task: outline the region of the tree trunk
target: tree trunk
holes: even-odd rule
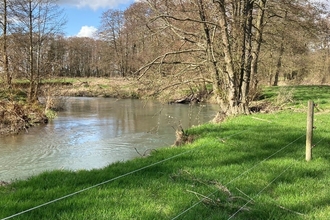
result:
[[[224,89],[223,93],[225,94],[223,98],[220,103],[220,108],[221,110],[220,115],[226,114],[226,115],[249,114],[247,95],[246,95],[249,89],[249,84],[250,70],[246,71],[244,70],[242,82],[238,83],[237,80],[239,76],[235,71],[233,60],[233,54],[231,46],[231,42],[229,32],[230,28],[228,26],[225,4],[225,0],[217,0],[219,7],[219,25],[221,29],[221,34],[225,64]],[[243,65],[245,68],[251,65],[251,46],[249,41],[252,39],[250,35],[246,38],[244,35],[242,45],[246,44],[246,40],[248,41],[249,48],[247,53],[245,53],[246,49],[244,49],[244,57],[241,61],[241,66]],[[236,27],[242,27],[241,31],[246,35],[245,24],[248,29],[252,28],[252,17],[248,17],[244,26],[239,25]],[[252,3],[250,1],[246,3],[246,10],[250,8]],[[244,89],[244,95],[242,92]]]
[[[267,0],[260,0],[259,3],[259,8],[256,23],[256,32],[255,41],[252,52],[251,71],[251,77],[252,89],[256,90],[258,86],[258,81],[257,76],[258,66],[259,56],[261,48],[262,40],[263,40],[264,18]]]
[[[248,104],[249,106],[249,92],[250,84],[251,72],[252,50],[252,29],[253,23],[252,25],[253,13],[252,15],[253,9],[253,1],[247,0],[245,4],[244,13],[244,15],[245,19],[243,31],[244,29],[244,49],[243,47],[244,53],[244,57],[242,57],[242,61],[243,67],[241,79],[240,94],[241,109],[240,112],[247,113],[249,113]]]
[[[225,91],[222,91],[225,93],[225,97],[223,97],[219,104],[220,104],[221,111],[228,115],[237,114],[238,112],[238,105],[237,94],[236,87],[237,89],[236,80],[236,74],[235,74],[231,48],[229,37],[228,28],[227,18],[224,0],[220,0],[215,2],[217,2],[219,6],[219,23],[221,30],[221,35],[223,47],[224,56],[225,64],[225,70],[224,87]]]
[[[7,46],[8,48],[7,35],[8,24],[7,20],[8,14],[8,9],[7,0],[3,0],[3,22],[2,26],[3,30],[3,69],[6,77],[6,81],[7,85],[6,85],[9,90],[11,90],[12,86],[12,76],[9,71],[9,64],[8,53]]]
[[[279,78],[280,73],[282,65],[282,59],[284,52],[284,44],[283,42],[284,40],[282,36],[282,42],[281,42],[279,54],[277,62],[276,67],[274,78],[273,86],[278,86]]]
[[[212,85],[214,94],[218,100],[219,96],[220,98],[220,77],[219,70],[217,66],[217,62],[215,58],[214,59],[213,43],[211,37],[211,31],[206,21],[205,9],[202,0],[198,0],[198,4],[199,14],[201,21],[203,21],[203,27],[207,45],[206,44],[208,66],[212,75],[212,80],[213,84]]]
[[[279,77],[282,65],[282,60],[285,49],[284,47],[284,43],[285,37],[284,39],[285,31],[285,25],[284,28],[282,30],[281,42],[280,45],[279,54],[276,67],[275,73],[273,86],[278,86]],[[288,13],[287,11],[285,12],[284,21],[284,25],[287,19],[287,15]]]
[[[34,66],[33,41],[33,17],[32,0],[29,0],[28,4],[29,6],[29,76],[30,84],[28,100],[31,103],[36,101],[37,99],[35,91],[36,87],[36,85],[34,73]]]

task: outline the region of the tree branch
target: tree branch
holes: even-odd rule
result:
[[[139,81],[146,73],[151,67],[152,65],[159,64],[164,64],[165,62],[164,60],[167,56],[181,54],[185,53],[200,52],[205,50],[199,49],[188,49],[190,50],[175,51],[166,53],[160,56],[159,56],[152,61],[145,65],[141,67],[136,71],[134,72],[134,76],[142,71],[143,71],[138,78]],[[159,60],[161,60],[160,62],[156,62]]]

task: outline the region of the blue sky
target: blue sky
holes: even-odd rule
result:
[[[59,6],[64,9],[64,12],[67,18],[67,22],[66,26],[64,30],[66,36],[70,37],[73,36],[88,37],[92,37],[92,35],[100,25],[101,17],[103,12],[109,9],[124,9],[137,0],[58,0]]]
[[[135,1],[141,1],[139,0],[58,0],[58,4],[63,8],[65,13],[67,17],[68,22],[64,31],[66,36],[70,37],[73,36],[88,37],[92,37],[93,34],[99,26],[101,20],[101,16],[103,12],[109,9],[124,9],[126,8]],[[310,0],[313,2],[319,2],[328,3],[329,0]]]

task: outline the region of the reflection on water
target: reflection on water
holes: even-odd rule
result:
[[[68,98],[66,111],[59,113],[57,118],[46,125],[31,128],[27,133],[0,138],[0,180],[9,181],[15,179],[20,179],[37,174],[45,170],[64,169],[72,170],[100,168],[117,161],[124,161],[138,156],[136,150],[142,153],[149,149],[153,149],[173,144],[175,139],[175,129],[180,123],[185,128],[207,122],[214,117],[216,110],[215,105],[164,105],[159,102],[135,100],[122,100],[99,98]]]

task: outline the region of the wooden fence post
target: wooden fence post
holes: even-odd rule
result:
[[[312,148],[313,130],[314,110],[314,102],[310,100],[309,102],[308,100],[308,104],[307,121],[306,139],[306,161],[310,161],[312,158]]]

